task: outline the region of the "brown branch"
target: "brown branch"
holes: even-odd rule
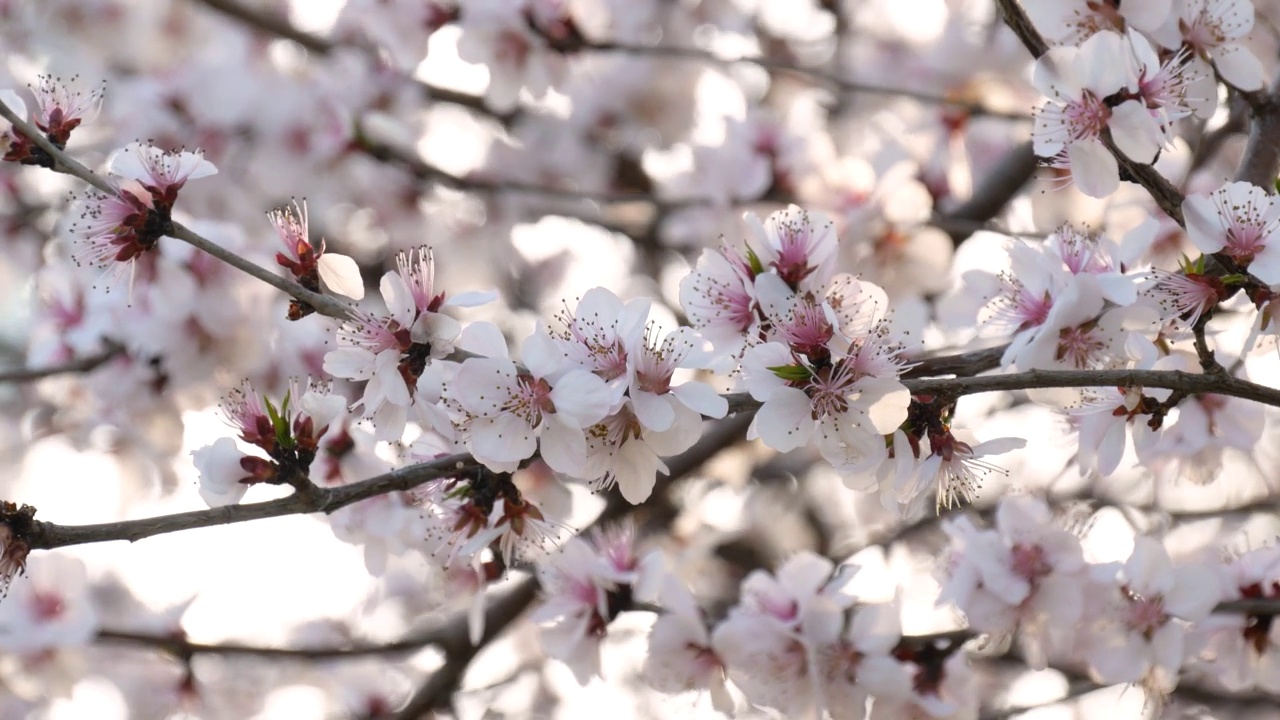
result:
[[[237,523],[287,515],[321,512],[330,513],[361,500],[391,492],[408,490],[434,479],[448,477],[478,468],[479,464],[469,454],[456,454],[409,466],[353,484],[331,488],[318,487],[306,495],[296,494],[265,502],[234,505],[133,520],[84,525],[61,525],[36,520],[28,540],[31,549],[51,549],[65,546],[122,540],[134,541],[158,535],[196,528]]]
[[[96,354],[76,359],[57,365],[40,368],[18,368],[6,370],[0,370],[0,383],[7,382],[28,382],[62,374],[91,372],[123,352],[122,346],[112,344],[105,349]]]
[[[957,246],[974,232],[997,215],[1034,175],[1039,165],[1031,142],[1027,141],[1010,149],[994,167],[968,200],[935,219],[934,224],[948,232]]]
[[[1274,193],[1277,176],[1280,172],[1280,76],[1277,76],[1270,92],[1258,92],[1250,104],[1252,114],[1250,134],[1241,165],[1237,171],[1236,180],[1248,182],[1263,188],[1270,193]]]
[[[1184,198],[1181,192],[1166,179],[1151,165],[1134,162],[1117,148],[1108,133],[1103,133],[1102,141],[1118,162],[1121,178],[1132,180],[1145,188],[1162,211],[1177,222],[1181,226],[1185,226],[1181,206]],[[1006,24],[1018,37],[1034,58],[1038,59],[1048,51],[1048,45],[1033,24],[1018,0],[997,0],[997,6]]]
[[[335,46],[332,42],[310,33],[299,30],[290,24],[287,17],[254,7],[250,7],[230,0],[197,0],[197,2],[238,21],[272,35],[290,40],[319,55],[326,55],[332,52]]]

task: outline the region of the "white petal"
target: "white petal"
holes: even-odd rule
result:
[[[660,432],[668,429],[673,423],[675,419],[675,413],[670,400],[665,396],[660,396],[653,393],[632,388],[631,395],[632,405],[637,418],[643,427]]]
[[[807,444],[814,429],[811,402],[804,392],[795,388],[783,388],[774,394],[759,411],[755,420],[755,424],[761,438],[766,445],[780,452],[787,452]]]
[[[1096,198],[1104,198],[1114,192],[1119,184],[1117,161],[1099,140],[1082,140],[1072,144],[1068,150],[1068,154],[1072,178],[1079,190],[1086,195]]]
[[[1215,253],[1225,247],[1224,225],[1212,196],[1205,194],[1188,195],[1182,205],[1188,236],[1197,249],[1204,253]]]
[[[1207,617],[1215,605],[1223,599],[1225,594],[1219,575],[1211,567],[1200,564],[1177,567],[1174,571],[1174,587],[1164,595],[1164,607],[1169,613],[1188,621],[1196,622]]]
[[[616,474],[618,487],[624,498],[633,505],[642,503],[650,496],[656,481],[656,475],[659,470],[666,472],[667,468],[645,443],[633,438],[624,443],[618,454],[616,464],[617,470]]]
[[[557,381],[550,394],[558,415],[570,421],[579,428],[586,428],[602,420],[610,411],[611,397],[608,387],[601,378],[584,370],[572,370]]]
[[[709,385],[699,382],[689,382],[673,388],[671,393],[686,406],[707,417],[717,419],[725,417],[728,412],[728,401]]]
[[[358,265],[351,257],[334,253],[325,253],[318,259],[318,269],[320,277],[328,288],[334,292],[356,300],[363,299],[365,292],[365,288]]]
[[[375,354],[363,348],[347,346],[337,348],[325,354],[323,365],[324,372],[338,378],[358,380],[366,380],[372,377],[375,359]]]
[[[1154,161],[1160,149],[1160,136],[1159,127],[1144,104],[1137,100],[1129,100],[1114,108],[1108,124],[1117,147],[1128,157],[1137,162],[1148,164]]]
[[[380,281],[380,290],[388,309],[389,314],[403,327],[410,327],[416,318],[417,310],[412,294],[402,277],[397,272],[387,272]]]
[[[1261,61],[1245,46],[1234,44],[1227,44],[1213,50],[1213,62],[1224,80],[1243,91],[1261,90],[1265,83],[1265,75]]]
[[[581,478],[585,475],[585,466],[587,451],[585,435],[583,431],[556,417],[551,417],[544,423],[541,435],[541,457],[554,471]]]
[[[449,296],[444,303],[445,306],[462,307],[474,307],[486,304],[494,301],[499,298],[499,294],[497,290],[490,290],[486,291],[468,291]]]
[[[469,428],[470,434],[468,446],[477,459],[488,466],[501,471],[531,456],[537,448],[536,436],[533,429],[521,419],[509,413],[505,413],[491,418],[477,418],[471,422]]]

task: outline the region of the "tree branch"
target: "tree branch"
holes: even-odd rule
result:
[[[1261,97],[1250,103],[1252,114],[1250,134],[1242,162],[1235,179],[1259,186],[1271,193],[1275,193],[1275,183],[1280,170],[1280,98],[1280,74],[1273,83],[1270,92],[1260,93]]]
[[[57,365],[40,368],[18,368],[6,370],[0,370],[0,383],[9,382],[28,382],[62,374],[77,373],[87,373],[99,367],[123,352],[122,346],[112,344],[99,353],[76,359]]]
[[[1118,162],[1121,178],[1130,179],[1144,187],[1161,210],[1180,225],[1185,227],[1181,206],[1184,198],[1181,192],[1166,179],[1151,165],[1134,162],[1116,147],[1109,134],[1104,132],[1102,141]],[[1033,24],[1018,0],[997,0],[997,5],[1007,26],[1016,34],[1034,58],[1038,59],[1048,51],[1049,46]]]

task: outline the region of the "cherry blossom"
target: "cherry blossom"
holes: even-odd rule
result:
[[[1049,508],[1040,500],[1025,496],[1014,496],[1003,499],[997,508],[995,529],[979,530],[966,517],[943,524],[951,542],[951,557],[946,564],[946,583],[938,601],[954,603],[965,615],[972,629],[1004,636],[1017,630],[1030,666],[1043,669],[1050,653],[1069,650],[1073,637],[1072,628],[1081,620],[1087,576],[1079,539],[1068,531],[1055,527]]]
[[[1205,253],[1221,253],[1268,284],[1280,283],[1280,248],[1271,241],[1280,226],[1280,206],[1263,189],[1246,182],[1232,182],[1209,194],[1189,195],[1184,202],[1188,236],[1198,249]]]
[[[1176,687],[1178,672],[1186,652],[1186,622],[1202,621],[1222,597],[1223,591],[1218,579],[1211,569],[1203,565],[1174,566],[1160,542],[1150,537],[1140,536],[1135,539],[1134,552],[1112,579],[1100,580],[1096,608],[1090,612],[1093,626],[1086,639],[1086,653],[1093,676],[1101,682],[1144,682],[1163,693]],[[1100,576],[1106,571],[1105,566],[1095,569]]]

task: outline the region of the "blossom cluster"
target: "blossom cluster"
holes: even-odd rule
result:
[[[1026,13],[1049,47],[1023,78],[1025,53],[978,2],[938,2],[939,29],[904,20],[893,2],[718,3],[603,0],[351,1],[336,9],[328,36],[285,32],[314,52],[174,11],[160,16],[113,2],[3,13],[27,34],[51,17],[76,46],[32,49],[0,27],[22,61],[0,69],[3,85],[48,55],[112,76],[112,99],[51,75],[0,100],[19,121],[2,128],[0,271],[30,304],[26,364],[71,370],[0,398],[22,408],[6,426],[23,445],[111,458],[130,470],[118,503],[204,502],[169,524],[123,526],[143,538],[181,522],[237,522],[291,508],[314,512],[337,568],[349,555],[372,589],[342,622],[298,624],[290,640],[365,655],[394,628],[444,652],[443,683],[472,652],[431,614],[464,614],[467,640],[532,655],[517,619],[539,625],[541,655],[564,663],[582,691],[565,692],[552,666],[454,694],[451,703],[542,709],[636,677],[666,696],[694,692],[722,715],[761,707],[788,717],[976,717],[1004,702],[985,697],[1001,657],[1102,687],[1135,684],[1160,703],[1182,686],[1280,694],[1272,619],[1280,610],[1275,523],[1201,528],[1202,505],[1255,507],[1273,495],[1275,412],[1266,405],[1279,340],[1280,206],[1271,186],[1226,167],[1240,149],[1209,142],[1275,110],[1248,0],[1026,0],[998,5]],[[269,707],[239,669],[208,673],[193,657],[217,647],[185,641],[206,600],[137,599],[87,554],[35,551],[113,528],[60,535],[56,515],[0,502],[0,716],[57,712],[57,703],[124,694],[139,715],[299,716]],[[257,673],[252,681],[352,691],[344,713],[379,718],[412,699],[372,662],[366,669]],[[1010,190],[993,204],[989,179],[1012,173],[1028,137],[1054,192]],[[175,661],[145,674],[97,648],[106,642],[152,644]],[[90,42],[121,19],[164,28],[164,43]],[[1086,537],[1123,507],[1133,551],[1122,555]],[[441,83],[440,57],[488,77],[474,96]],[[541,588],[530,614],[493,599],[522,580]],[[1156,200],[1120,184],[1148,169],[1170,186]],[[42,492],[17,460],[3,492]],[[643,637],[641,659],[623,671],[616,650]],[[285,533],[232,563],[266,563]],[[94,186],[60,204],[68,173]],[[894,94],[856,79],[869,77],[921,90]]]

